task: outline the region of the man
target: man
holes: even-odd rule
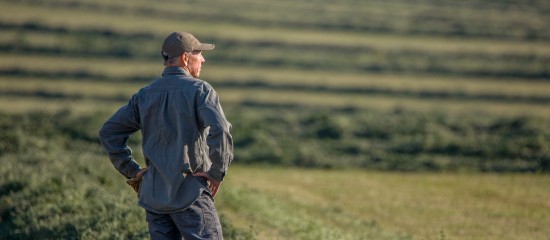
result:
[[[227,120],[221,107],[217,93],[207,82],[198,79],[204,59],[201,52],[215,49],[215,45],[202,43],[189,33],[183,32],[174,32],[166,37],[163,43],[161,54],[164,60],[165,69],[161,77],[132,96],[127,105],[119,109],[100,129],[100,140],[116,169],[128,179],[128,183],[138,192],[139,205],[145,209],[151,239],[223,239],[221,227],[213,201],[233,157],[233,142],[230,133],[231,125]],[[143,168],[132,158],[131,150],[127,145],[128,136],[139,130],[142,134],[142,147],[147,167]]]

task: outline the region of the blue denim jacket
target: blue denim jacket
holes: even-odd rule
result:
[[[143,154],[149,169],[143,177],[139,195],[139,204],[148,210],[159,212],[175,212],[185,208],[197,198],[201,191],[206,190],[205,186],[189,173],[206,172],[215,180],[222,181],[233,158],[233,141],[230,133],[231,125],[227,120],[221,107],[217,93],[207,82],[194,78],[181,67],[166,67],[161,77],[132,96],[129,102],[108,119],[100,130],[100,140],[116,169],[128,178],[135,177],[140,168],[139,164],[132,158],[132,152],[127,143],[129,136],[141,129]]]

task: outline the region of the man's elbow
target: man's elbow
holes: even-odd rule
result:
[[[111,131],[110,131],[108,127],[108,123],[105,123],[99,130],[98,134],[100,142],[103,143],[104,143],[107,138],[109,137]]]
[[[228,125],[224,124],[213,124],[209,126],[209,132],[214,135],[218,135],[227,134],[230,132],[230,128]]]

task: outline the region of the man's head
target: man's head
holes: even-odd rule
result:
[[[173,32],[165,38],[162,47],[161,54],[164,60],[164,66],[179,66],[185,69],[194,77],[198,77],[200,74],[202,62],[206,62],[202,55],[202,51],[214,50],[214,44],[202,43],[190,33],[182,32]]]

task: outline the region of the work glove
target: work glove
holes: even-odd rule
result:
[[[146,173],[148,168],[146,167],[147,168],[140,169],[136,175],[136,177],[129,179],[126,181],[128,185],[129,185],[133,188],[135,192],[139,194],[139,191],[143,175]]]

